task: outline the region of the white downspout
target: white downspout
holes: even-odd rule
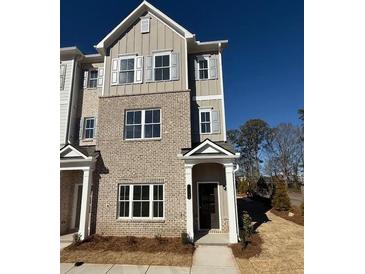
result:
[[[237,210],[238,212],[237,204],[236,187],[236,182],[235,173],[239,170],[239,166],[237,163],[236,169],[233,170],[233,182],[235,203],[235,207],[236,209],[235,214],[236,220],[236,224],[237,230],[236,228],[237,233],[237,237],[239,240],[239,241],[241,240],[239,236],[239,226],[238,217]]]

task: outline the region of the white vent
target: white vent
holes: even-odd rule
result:
[[[150,20],[149,18],[143,18],[145,19],[141,19],[141,33],[147,33],[149,32],[149,28]]]

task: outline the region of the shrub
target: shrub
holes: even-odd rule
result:
[[[303,217],[304,215],[304,201],[303,201],[300,206],[301,214]]]
[[[188,234],[186,232],[182,232],[181,235],[181,243],[184,245],[186,245],[190,243],[190,240]]]
[[[164,240],[161,235],[162,234],[156,234],[155,236],[155,240],[160,244],[161,244],[165,241]]]
[[[276,183],[275,188],[275,192],[273,198],[272,204],[274,208],[280,211],[283,210],[289,210],[291,207],[290,200],[287,191],[285,183],[281,181],[280,181]]]
[[[238,193],[241,193],[242,194],[247,192],[249,188],[249,184],[248,181],[244,180],[242,180],[238,182],[237,189]]]
[[[252,224],[252,220],[250,216],[247,211],[243,211],[242,217],[243,225],[242,229],[240,232],[240,236],[242,240],[242,244],[246,249],[247,244],[249,241],[251,237],[253,230]]]
[[[79,233],[74,233],[73,236],[73,244],[78,245],[81,243],[81,234]]]

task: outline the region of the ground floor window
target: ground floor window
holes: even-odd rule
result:
[[[118,191],[118,217],[121,218],[164,218],[164,185],[160,184],[144,184],[132,185],[120,184]]]

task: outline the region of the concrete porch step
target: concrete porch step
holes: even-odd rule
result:
[[[197,246],[202,245],[223,246],[228,245],[229,243],[229,234],[227,233],[209,233],[207,234],[197,234],[196,237],[195,245]]]

